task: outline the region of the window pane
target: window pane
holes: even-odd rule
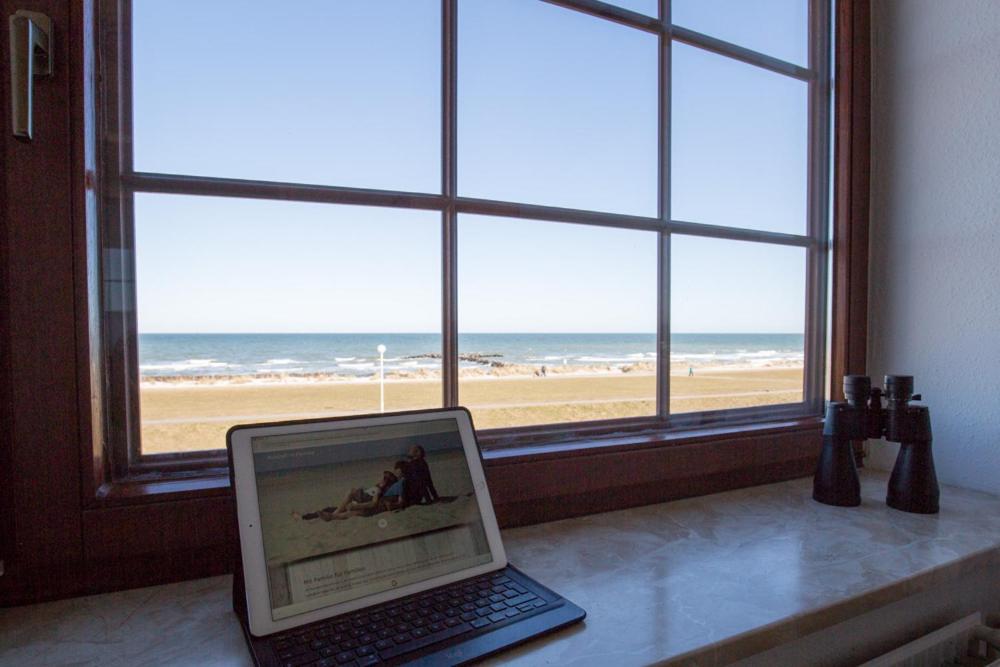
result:
[[[349,0],[300,2],[288,7],[257,1],[134,0],[133,17],[134,145],[136,170],[144,171],[418,191],[440,191],[440,3],[435,0]]]
[[[610,0],[609,4],[613,4],[626,9],[654,17],[658,17],[659,13],[659,0]]]
[[[671,413],[680,413],[803,401],[803,351],[805,311],[806,251],[801,248],[673,235],[671,243],[672,296],[671,301]]]
[[[136,196],[136,252],[142,442],[143,453],[223,448],[225,430],[238,423],[379,411],[378,345],[385,345],[385,405],[387,410],[440,406],[442,393],[440,374],[440,217],[437,213],[329,205],[145,194]]]
[[[478,428],[490,428],[655,415],[655,362],[657,235],[647,232],[464,215],[459,221],[459,302],[460,402],[472,410]]]
[[[459,193],[466,196],[654,216],[657,208],[657,40],[653,35],[537,0],[466,0],[460,4],[458,105]]]
[[[807,85],[800,81],[676,42],[673,46],[672,138],[672,219],[695,222],[800,234],[806,233],[808,157]]]
[[[671,7],[672,23],[763,53],[804,66],[808,65],[808,0],[673,0]]]

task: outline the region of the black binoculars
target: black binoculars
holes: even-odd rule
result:
[[[913,394],[913,376],[885,375],[884,405],[882,388],[872,387],[869,376],[849,375],[844,377],[845,402],[830,402],[825,415],[822,450],[814,478],[814,500],[825,504],[849,507],[860,506],[860,485],[852,441],[880,438],[900,443],[900,449],[890,478],[886,501],[890,507],[911,513],[930,514],[939,512],[939,490],[931,447],[932,439],[929,411],[926,406],[909,404],[911,400],[920,400],[921,396]]]

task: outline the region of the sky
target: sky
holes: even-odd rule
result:
[[[316,0],[282,4],[229,0],[133,0],[135,170],[440,193],[440,2],[436,0]],[[226,198],[141,194],[136,196],[137,301],[140,332],[440,332],[440,214],[436,212]],[[458,0],[458,186],[460,195],[651,216],[657,213],[657,44],[649,34],[536,0]],[[807,92],[805,83],[677,43],[672,50],[672,218],[679,220],[797,233],[806,231]],[[656,323],[656,233],[466,215],[458,227],[459,329],[463,332],[655,332]],[[802,332],[804,319],[805,250],[673,235],[671,260],[673,332]],[[806,62],[807,0],[674,0],[673,22],[796,63]],[[655,0],[617,2],[635,11],[655,12]]]

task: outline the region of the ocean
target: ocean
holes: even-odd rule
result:
[[[271,375],[329,375],[364,378],[378,373],[377,345],[385,345],[385,373],[433,372],[440,369],[441,336],[437,334],[146,334],[139,334],[140,375],[150,378]],[[557,365],[585,367],[651,364],[656,359],[654,334],[459,334],[461,367],[485,366],[493,363],[539,367]],[[674,334],[671,338],[671,363],[698,366],[723,364],[762,365],[803,362],[803,335],[746,333],[708,334]]]

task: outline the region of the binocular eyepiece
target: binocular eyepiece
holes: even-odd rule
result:
[[[886,502],[892,507],[908,512],[929,514],[939,512],[939,492],[931,447],[932,439],[928,407],[909,403],[922,397],[914,394],[914,378],[908,375],[889,375],[884,378],[884,390],[872,386],[870,377],[861,375],[846,375],[843,381],[845,402],[829,402],[824,422],[823,445],[814,480],[814,499],[822,503],[840,506],[860,506],[860,486],[852,442],[872,438],[881,438],[900,443],[900,450],[890,479]]]

